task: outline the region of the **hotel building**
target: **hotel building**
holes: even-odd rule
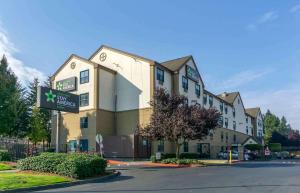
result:
[[[245,109],[241,96],[239,92],[215,94],[207,91],[195,61],[192,56],[188,56],[163,62],[159,62],[103,45],[98,49],[87,59],[72,54],[52,76],[52,82],[53,88],[70,92],[80,96],[80,106],[78,114],[62,112],[59,124],[59,133],[56,135],[56,113],[53,116],[52,142],[54,146],[58,135],[59,151],[74,151],[79,149],[83,151],[98,151],[100,146],[96,144],[95,136],[100,133],[103,137],[104,152],[106,156],[129,157],[147,157],[156,152],[175,153],[175,145],[166,141],[150,142],[134,134],[138,125],[148,125],[152,111],[149,102],[153,96],[155,89],[161,87],[165,88],[168,92],[187,96],[189,105],[197,103],[207,108],[217,108],[222,114],[221,120],[223,127],[217,129],[204,139],[189,141],[182,146],[181,152],[200,153],[215,157],[218,152],[234,144],[262,143],[263,131],[263,125],[262,116],[259,108]]]

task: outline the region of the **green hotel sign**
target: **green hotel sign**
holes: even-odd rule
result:
[[[66,92],[53,89],[47,87],[43,87],[39,86],[37,92],[37,106],[41,108],[46,108],[48,109],[61,111],[74,113],[78,113],[79,111],[79,96],[77,95]]]
[[[199,81],[199,75],[197,71],[191,67],[187,65],[186,66],[186,76],[191,79],[197,82]]]
[[[56,89],[62,91],[72,91],[76,90],[76,77],[69,77],[71,78],[64,79],[56,82]]]

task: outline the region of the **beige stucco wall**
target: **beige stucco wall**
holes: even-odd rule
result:
[[[92,61],[114,70],[116,71],[116,88],[115,88],[117,96],[116,111],[123,111],[136,109],[149,108],[150,94],[150,63],[140,59],[114,51],[105,47],[104,47],[90,60]],[[101,53],[106,53],[107,56],[105,61],[100,61],[100,57]]]
[[[96,141],[95,143],[96,129],[96,111],[94,110],[89,110],[85,111],[82,111],[77,114],[71,113],[67,113],[61,114],[60,124],[59,135],[59,140],[60,148],[64,145],[65,145],[71,140],[77,140],[78,145],[80,139],[88,139],[88,142],[89,150],[94,151],[92,150],[95,150]],[[55,146],[56,138],[56,114],[52,119],[52,134],[51,143],[54,147]],[[80,129],[80,117],[88,117],[88,128],[82,129]]]
[[[104,110],[111,111],[115,111],[115,102],[117,98],[116,93],[116,89],[115,74],[111,72],[105,71],[107,70],[100,69],[99,72],[99,84],[98,82],[99,90],[99,108]]]
[[[93,109],[94,107],[94,93],[95,95],[94,88],[94,65],[79,59],[75,57],[72,57],[56,75],[54,78],[53,82],[54,82],[53,88],[55,88],[56,84],[56,82],[64,79],[76,76],[77,78],[77,90],[71,92],[71,93],[79,95],[85,93],[89,93],[89,104],[88,106],[80,107],[80,111],[85,110]],[[80,72],[85,70],[89,70],[89,81],[88,83],[80,84]],[[74,69],[71,68],[71,64],[74,62],[76,65]]]
[[[146,108],[144,109],[138,109],[126,111],[118,112],[116,112],[116,134],[119,135],[129,135],[134,133],[138,125],[139,124],[144,126],[145,125],[149,123],[151,114],[152,112],[151,108]]]

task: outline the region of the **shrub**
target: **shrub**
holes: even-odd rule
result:
[[[270,150],[274,152],[280,152],[281,150],[281,144],[279,143],[271,143],[268,145]]]
[[[19,160],[18,164],[18,168],[22,170],[31,170],[35,171],[42,172],[56,173],[57,169],[57,166],[65,160],[67,156],[67,154],[63,153],[42,153],[42,154],[38,156],[28,157],[24,159]]]
[[[0,150],[0,161],[11,161],[12,159],[12,157],[10,153],[6,150]]]
[[[157,162],[156,157],[155,155],[151,155],[150,160],[152,163],[156,163]]]
[[[200,158],[200,154],[196,153],[181,153],[179,157],[181,158],[179,159],[196,159]]]
[[[262,150],[263,146],[259,144],[248,144],[244,147],[247,149],[251,151],[260,150]]]
[[[97,175],[103,174],[107,165],[106,160],[102,159],[97,155],[83,154],[73,153],[75,154],[57,153],[43,153],[39,156],[29,157],[18,161],[18,168],[22,170],[31,170],[41,172],[45,172],[54,173],[75,178],[80,178],[91,177]]]
[[[65,161],[58,165],[57,168],[57,173],[61,175],[68,176],[74,178],[79,178],[79,179],[98,175],[103,174],[107,165],[107,164],[106,160],[105,160],[100,157],[96,155],[80,154],[73,154],[75,155],[68,156]]]
[[[170,159],[165,159],[161,161],[161,163],[170,164],[188,165],[191,164],[201,164],[203,163],[199,160],[195,159],[182,159],[172,158],[168,158]]]

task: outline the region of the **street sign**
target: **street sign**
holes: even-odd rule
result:
[[[101,134],[97,134],[95,140],[96,138],[96,142],[100,144],[101,143],[103,142],[103,138]]]
[[[79,112],[79,96],[74,94],[45,87],[40,86],[37,90],[37,107],[66,112],[77,113]]]
[[[265,156],[269,156],[270,155],[270,151],[268,147],[266,147],[265,152]]]
[[[76,82],[76,77],[69,77],[71,78],[64,79],[56,82],[56,89],[62,91],[72,91],[76,90],[76,86],[77,86],[76,84],[77,80]]]

